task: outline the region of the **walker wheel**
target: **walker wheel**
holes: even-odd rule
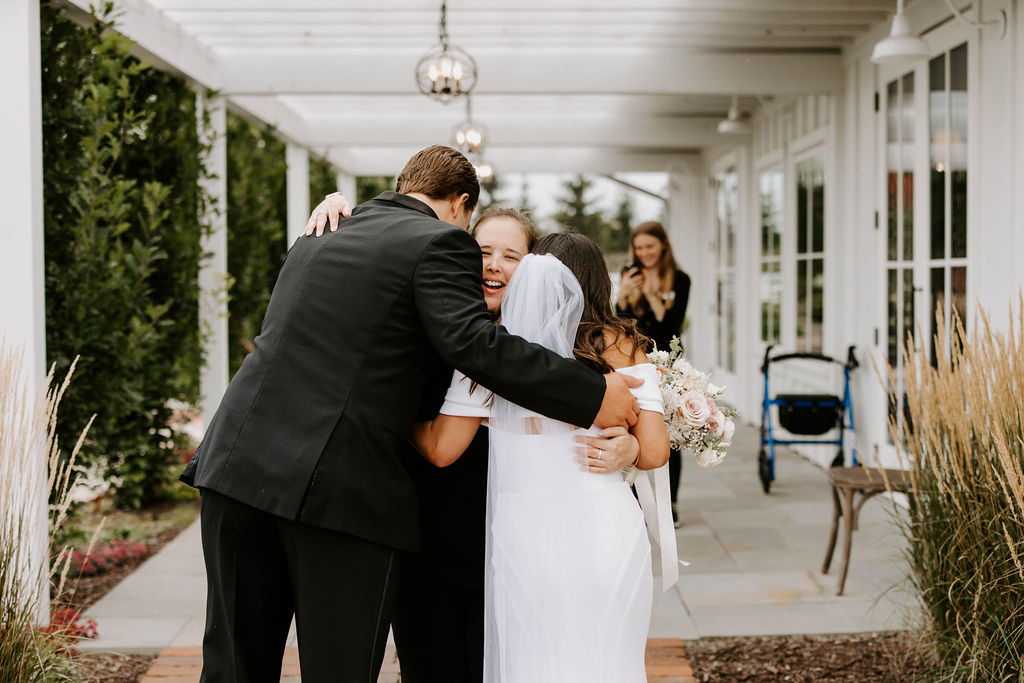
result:
[[[771,463],[765,451],[761,450],[758,457],[758,472],[765,495],[769,493],[772,479],[771,472]]]

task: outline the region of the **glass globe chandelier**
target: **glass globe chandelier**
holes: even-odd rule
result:
[[[489,162],[485,160],[482,152],[475,152],[466,156],[473,166],[478,178],[481,183],[486,183],[494,176],[494,168]]]
[[[449,44],[446,22],[446,1],[442,1],[438,36],[440,44],[427,52],[419,61],[416,67],[416,78],[419,89],[424,94],[443,103],[447,103],[458,97],[469,94],[477,81],[477,67],[474,59],[465,51],[458,47]]]
[[[459,151],[468,156],[479,153],[483,148],[487,135],[486,128],[481,124],[473,120],[471,108],[471,99],[467,94],[466,101],[466,120],[458,125],[453,131],[453,144]]]

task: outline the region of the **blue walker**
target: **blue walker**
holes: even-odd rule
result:
[[[847,428],[853,431],[854,425],[850,386],[850,372],[859,366],[854,353],[854,346],[849,346],[846,362],[828,356],[815,353],[789,353],[772,356],[771,352],[774,347],[770,345],[765,352],[762,368],[764,390],[758,464],[758,472],[765,493],[769,494],[771,483],[775,478],[775,445],[801,444],[836,445],[839,451],[830,465],[835,467],[844,465],[844,435]],[[772,397],[769,387],[769,369],[772,364],[797,359],[808,360],[841,365],[843,369],[844,384],[842,397],[829,394],[778,394]],[[838,436],[834,439],[778,439],[773,435],[771,406],[777,406],[779,424],[792,435],[821,435],[838,428]],[[852,449],[852,463],[855,467],[858,463],[856,449]],[[849,415],[848,424],[844,424],[844,415]]]

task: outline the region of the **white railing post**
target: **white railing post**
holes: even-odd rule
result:
[[[287,206],[286,212],[287,224],[285,232],[286,238],[286,248],[290,247],[296,236],[300,235],[309,217],[310,207],[309,172],[309,153],[307,149],[297,144],[288,143],[286,147],[286,184]]]

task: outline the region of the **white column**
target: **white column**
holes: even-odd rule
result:
[[[337,191],[341,193],[348,201],[350,205],[354,207],[357,201],[356,176],[339,169],[337,172]]]
[[[3,138],[4,163],[0,164],[0,204],[4,212],[4,220],[0,222],[0,299],[0,339],[23,354],[23,366],[30,396],[42,390],[46,377],[44,286],[40,40],[39,3],[35,0],[12,0],[4,3],[4,21],[0,23],[0,60],[5,66],[0,72],[0,92],[4,92],[7,103],[0,111],[0,134]],[[47,483],[45,453],[40,443],[37,471],[23,473],[25,484],[11,489],[28,491],[30,502],[24,507],[31,536],[30,571],[41,570],[46,559],[47,543]],[[47,623],[49,616],[48,586],[44,579],[40,584],[41,596],[38,618],[40,623]]]
[[[707,178],[684,166],[676,166],[669,171],[668,221],[666,227],[678,266],[691,277],[691,290],[687,308],[688,328],[683,338],[687,356],[699,367],[710,367],[714,357],[711,335],[698,333],[694,331],[712,329],[708,325],[713,323],[713,307],[709,308],[708,302],[714,302],[714,290],[708,283],[713,282],[709,265],[713,261],[709,253],[712,236],[704,219],[707,191]]]
[[[286,163],[287,167],[286,182],[287,208],[286,212],[287,220],[286,239],[288,248],[302,231],[308,220],[310,211],[309,172],[309,154],[307,149],[299,145],[288,143],[286,149]]]
[[[208,425],[225,391],[229,378],[228,351],[229,347],[227,293],[228,279],[227,256],[227,165],[226,112],[224,99],[220,96],[208,97],[201,89],[197,95],[197,114],[201,136],[210,147],[204,161],[208,177],[200,181],[210,200],[206,214],[202,218],[208,229],[202,240],[202,251],[209,255],[201,264],[199,275],[199,315],[205,355],[205,360],[200,376],[201,408],[204,425]],[[206,125],[202,124],[204,112],[209,117]]]

